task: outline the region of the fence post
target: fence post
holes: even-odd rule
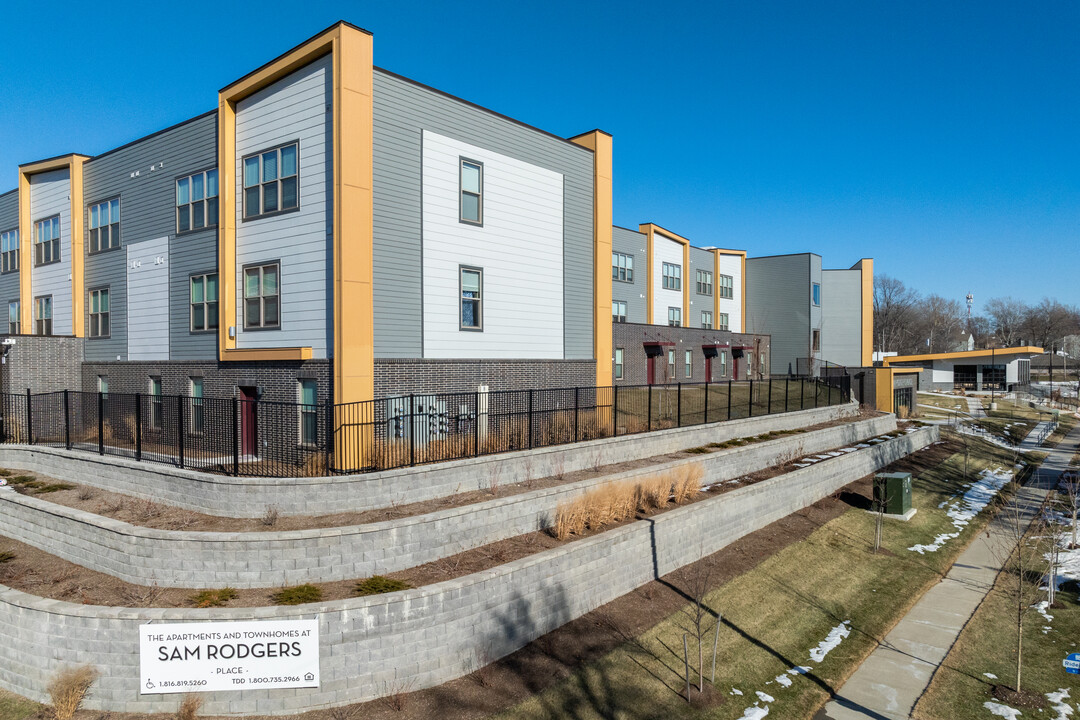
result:
[[[709,383],[710,382],[706,381],[704,388],[705,395],[704,400],[703,424],[708,424],[708,407],[709,387]]]
[[[732,391],[732,380],[729,379],[728,383],[727,402],[727,413],[726,420],[730,421],[731,417]]]
[[[232,408],[232,428],[233,450],[233,476],[238,476],[239,472],[240,441],[239,434],[239,400],[234,394]]]
[[[618,420],[618,385],[612,385],[613,397],[613,406],[612,410],[613,424],[613,429],[612,436],[617,438]]]
[[[651,431],[652,427],[651,425],[652,415],[652,404],[653,386],[650,384],[648,387],[647,420],[647,431]]]
[[[814,391],[814,399],[815,401],[814,406],[816,410],[819,406],[819,399],[820,381],[816,377],[813,381],[815,386]]]
[[[767,382],[768,382],[768,391],[767,398],[768,406],[767,414],[772,414],[772,397],[773,381],[770,376]]]
[[[142,397],[140,393],[135,393],[135,445],[136,461],[141,461],[142,449],[142,416],[141,407]]]
[[[65,448],[71,450],[70,427],[69,393],[70,391],[66,388],[63,392],[64,414],[64,426]]]
[[[527,390],[528,395],[527,408],[527,421],[528,443],[528,448],[533,449],[533,400],[534,390],[532,389]]]
[[[681,427],[681,388],[682,384],[680,381],[677,385],[677,427]]]
[[[474,423],[474,431],[473,456],[479,456],[479,424],[480,420],[479,405],[479,392],[474,390],[474,403],[473,407]]]
[[[415,428],[415,394],[411,393],[409,397],[410,401],[409,408],[409,424],[408,428],[409,444],[409,462],[410,466],[415,466],[415,436],[414,432]]]
[[[804,403],[805,385],[805,378],[800,378],[800,398],[799,409],[800,411],[804,409],[805,401]]]
[[[26,393],[26,407],[27,429],[27,436],[30,444],[34,445],[34,438],[32,420],[32,410],[31,393],[30,388],[27,388]]]
[[[784,413],[788,413],[789,403],[788,404],[789,397],[789,376],[785,376],[785,386],[784,409]]]
[[[335,407],[332,401],[326,402],[327,410],[324,417],[325,429],[324,433],[326,446],[325,453],[325,464],[327,475],[332,474],[332,452],[334,433]]]
[[[574,387],[574,430],[573,439],[575,443],[578,442],[580,425],[579,416],[579,387]]]
[[[753,417],[752,413],[753,409],[753,381],[752,377],[749,381],[748,411],[748,417]]]
[[[185,461],[185,443],[184,406],[185,396],[177,395],[177,430],[178,436],[177,440],[178,448],[179,467],[184,469]]]
[[[98,445],[99,455],[104,455],[104,445],[103,436],[104,420],[103,416],[104,408],[104,396],[100,390],[98,393]]]

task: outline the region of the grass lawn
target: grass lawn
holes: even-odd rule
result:
[[[993,686],[999,682],[1011,686],[1015,683],[1015,608],[999,582],[983,602],[962,633],[915,710],[915,717],[921,720],[984,718],[992,717],[983,704],[994,700],[991,694]],[[1080,700],[1080,676],[1067,673],[1061,663],[1069,653],[1080,652],[1080,607],[1076,593],[1060,591],[1057,598],[1064,606],[1048,610],[1053,619],[1049,623],[1034,610],[1028,611],[1025,621],[1022,685],[1027,690],[1043,695],[1063,689],[1069,689],[1069,704],[1074,707]],[[1022,708],[1022,717],[1056,718],[1060,716],[1049,708],[1040,712]],[[997,680],[987,677],[985,672],[997,676]]]
[[[35,714],[41,709],[41,705],[4,690],[0,689],[0,720],[22,720]]]
[[[980,419],[978,423],[992,433],[1006,437],[1017,443],[1023,440],[1027,435],[1040,421],[1050,419],[1050,413],[1029,407],[1026,403],[1018,403],[1013,401],[997,399],[998,410],[993,411],[986,409],[987,417]],[[984,409],[989,407],[989,398],[983,398]]]
[[[873,554],[874,516],[854,507],[818,529],[805,540],[784,549],[755,568],[705,595],[705,603],[712,613],[722,613],[716,681],[707,707],[690,706],[684,700],[682,645],[690,624],[683,612],[669,618],[538,695],[498,716],[509,719],[544,718],[741,718],[747,708],[758,702],[757,691],[770,695],[769,716],[784,718],[809,718],[860,663],[923,592],[939,580],[955,558],[986,522],[985,512],[935,554],[919,555],[906,548],[955,529],[939,504],[964,491],[963,454],[957,451],[942,462],[925,462],[917,469],[912,501],[919,511],[909,523],[886,521],[883,553]],[[1013,454],[982,441],[974,444],[969,473],[973,479],[982,468],[1012,467]],[[819,663],[811,661],[810,651],[843,621],[850,621],[850,634]],[[692,664],[696,665],[697,651],[693,635],[689,638]],[[795,666],[810,666],[806,675],[787,674]],[[711,646],[705,650],[707,687]],[[781,675],[792,680],[789,687],[775,681]],[[679,586],[692,586],[695,579],[683,577]],[[907,462],[919,462],[917,453]]]
[[[916,398],[918,417],[926,419],[953,419],[956,415],[956,410],[959,409],[962,418],[967,417],[967,404],[963,397],[945,397],[923,393],[917,393]]]

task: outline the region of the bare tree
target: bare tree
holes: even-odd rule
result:
[[[697,689],[699,693],[703,692],[704,662],[704,643],[712,639],[712,676],[715,681],[716,657],[721,614],[717,613],[713,622],[713,611],[705,604],[705,597],[711,586],[712,568],[705,563],[700,562],[684,569],[681,574],[683,588],[686,595],[690,597],[691,603],[682,611],[689,634],[697,641],[698,657],[697,671],[698,677]],[[686,680],[688,691],[690,686],[689,659],[686,666],[687,672]]]
[[[914,290],[906,287],[901,280],[885,275],[874,275],[874,323],[875,335],[873,342],[878,351],[902,351],[903,346],[902,341],[905,335],[910,339],[912,327],[916,319],[915,308],[920,300],[919,294]]]
[[[926,352],[934,353],[951,351],[959,342],[965,325],[964,317],[965,313],[959,301],[936,295],[930,295],[917,307],[919,319],[916,329],[916,337],[922,338],[925,343]]]
[[[1024,303],[1010,297],[994,298],[987,301],[984,308],[993,326],[993,331],[1002,346],[1011,347],[1019,343],[1022,337],[1024,319],[1028,311],[1028,306]]]
[[[1075,471],[1070,470],[1063,473],[1059,481],[1057,492],[1059,503],[1071,518],[1071,541],[1068,549],[1076,549],[1078,545],[1077,530],[1077,522],[1080,511],[1080,477]]]

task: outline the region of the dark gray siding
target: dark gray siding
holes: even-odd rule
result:
[[[8,329],[7,323],[8,301],[19,299],[19,272],[0,274],[0,333],[6,333]],[[18,191],[12,191],[0,196],[0,232],[4,232],[18,228]],[[23,240],[20,236],[20,247]]]
[[[177,177],[216,166],[217,134],[217,113],[210,113],[87,161],[84,172],[84,198],[88,205],[116,196],[121,200],[121,246],[164,237],[170,238],[170,280],[168,289],[170,299],[170,355],[172,359],[216,359],[216,334],[190,334],[188,319],[188,276],[191,272],[215,269],[217,263],[216,228],[175,236],[175,181]],[[87,362],[127,361],[127,332],[126,253],[121,249],[86,256],[84,274],[85,291],[108,285],[110,290],[112,332],[109,339],[87,339],[85,350]]]
[[[862,336],[861,317],[862,310],[861,295],[861,270],[823,270],[822,275],[822,316],[821,327],[822,359],[833,363],[854,367],[861,366],[861,340]]]
[[[704,270],[713,275],[713,293],[716,293],[715,262],[714,255],[709,251],[691,246],[689,250],[690,267],[685,280],[689,283],[690,297],[689,317],[683,320],[686,327],[697,328],[702,328],[701,315],[702,310],[715,312],[714,294],[705,295],[697,292],[697,270]]]
[[[613,251],[634,256],[634,274],[633,283],[612,280],[612,300],[624,300],[627,304],[627,323],[646,323],[646,281],[647,265],[646,248],[647,236],[639,232],[615,226],[613,230]]]
[[[796,370],[796,358],[808,356],[810,337],[810,254],[791,255],[746,259],[747,314],[747,332],[771,335],[772,373],[787,373],[790,364],[792,371]]]
[[[591,359],[593,355],[592,299],[593,295],[593,154],[587,150],[377,69],[374,74],[374,341],[376,358],[417,358],[423,356],[421,252],[422,243],[421,210],[421,131],[425,129],[564,174],[564,351],[566,359]]]

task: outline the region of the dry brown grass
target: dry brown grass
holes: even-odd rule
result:
[[[84,665],[78,667],[61,669],[55,674],[47,687],[56,720],[71,720],[85,699],[92,685],[99,676],[98,670],[90,665]]]
[[[204,701],[200,695],[194,694],[186,694],[181,701],[176,714],[177,720],[196,720],[198,713],[202,706]]]
[[[326,453],[316,451],[307,453],[304,457],[302,464],[302,475],[305,477],[321,477],[329,475],[329,469],[327,463],[327,457]]]
[[[690,500],[700,493],[703,485],[704,471],[703,467],[699,464],[685,466],[675,481],[673,488],[673,498],[675,503],[681,504]]]

